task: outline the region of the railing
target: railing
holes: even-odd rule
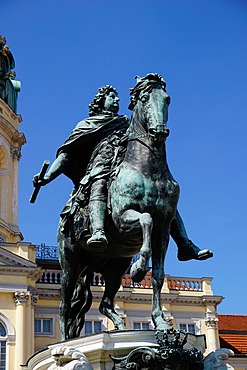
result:
[[[49,270],[51,269],[44,271],[42,276],[38,281],[38,283],[53,284],[61,284],[61,278],[62,272],[59,270]]]
[[[44,271],[42,276],[38,281],[37,283],[46,284],[61,284],[61,280],[62,272],[59,270],[53,270],[49,269]],[[148,289],[152,288],[151,281],[151,277],[150,275],[146,275],[146,277],[140,283],[136,283],[132,281],[129,274],[126,274],[122,279],[122,286],[125,288],[141,288],[143,289],[148,288]],[[95,273],[93,279],[91,283],[91,286],[105,286],[105,282],[101,274],[99,273]]]
[[[197,279],[193,278],[183,278],[173,277],[168,275],[165,280],[165,285],[169,290],[188,291],[196,291],[200,292],[203,291],[203,283],[204,279],[200,278]],[[130,274],[125,274],[122,279],[122,288],[133,288],[148,289],[152,289],[151,275],[149,272],[140,283],[133,282],[131,279]],[[61,270],[55,270],[49,269],[44,271],[42,277],[38,281],[38,283],[47,284],[61,284],[61,278],[62,274]],[[92,281],[90,286],[105,286],[105,281],[100,273],[95,273]]]
[[[204,287],[203,285],[204,279],[202,278],[188,278],[176,277],[167,275],[165,281],[164,287],[169,290],[186,291],[203,291]],[[42,244],[37,246],[36,257],[37,262],[42,261],[58,261],[58,247],[56,246],[53,247]],[[129,274],[124,275],[122,279],[122,284],[123,288],[131,288],[152,289],[151,275],[149,272],[145,277],[140,283],[136,283],[132,281]],[[38,283],[53,284],[61,284],[61,278],[62,274],[61,270],[56,270],[46,269]],[[95,273],[93,279],[91,283],[92,286],[104,286],[105,282],[101,274]]]
[[[36,254],[36,260],[41,260],[58,261],[58,247],[56,246],[47,246],[44,244],[40,244],[42,245],[36,245],[37,249]]]
[[[122,284],[123,288],[147,288],[152,288],[151,279],[151,275],[146,275],[144,279],[139,283],[133,282],[129,274],[125,274],[122,278]],[[93,280],[91,284],[93,286],[104,286],[105,284],[105,282],[101,274],[99,273],[95,273],[94,276]]]
[[[37,262],[42,261],[58,261],[58,246],[48,246],[44,243],[41,243],[41,245],[36,245],[37,250],[36,251],[36,260]],[[140,254],[138,254],[134,256],[131,262],[132,265],[138,258],[138,255]]]
[[[168,289],[172,290],[189,291],[202,291],[202,279],[198,278],[199,279],[187,278],[181,278],[169,277],[167,281],[168,285]]]

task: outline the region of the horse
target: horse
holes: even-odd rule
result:
[[[169,99],[164,79],[159,74],[149,74],[145,77],[138,78],[135,86],[131,91],[131,101],[129,107],[133,112],[130,125],[128,129],[128,139],[126,152],[123,161],[114,171],[114,175],[109,182],[108,201],[110,211],[107,217],[105,228],[108,244],[107,249],[103,252],[95,251],[87,246],[85,236],[76,241],[72,234],[76,231],[76,221],[70,225],[70,234],[65,234],[60,221],[58,229],[59,258],[63,273],[61,282],[62,300],[60,306],[60,322],[61,336],[62,340],[78,337],[84,324],[86,312],[90,309],[92,302],[92,295],[90,287],[94,272],[101,273],[105,282],[105,290],[99,307],[99,311],[113,321],[116,330],[122,330],[126,329],[124,321],[114,309],[114,298],[121,285],[121,278],[129,267],[133,256],[139,252],[139,259],[131,265],[130,273],[133,281],[138,282],[142,280],[149,269],[149,260],[152,259],[152,284],[153,288],[152,309],[152,319],[154,326],[157,330],[165,330],[171,328],[170,324],[164,320],[161,305],[161,290],[164,280],[164,260],[168,245],[171,224],[176,212],[179,195],[179,186],[172,176],[167,165],[165,144],[169,131],[167,127]]]

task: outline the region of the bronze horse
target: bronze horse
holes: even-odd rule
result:
[[[167,128],[169,98],[164,80],[158,74],[150,74],[143,78],[138,78],[136,86],[130,91],[132,96],[130,106],[133,111],[131,122],[128,132],[128,141],[126,153],[121,164],[114,172],[114,176],[110,182],[108,200],[110,212],[107,218],[105,230],[109,244],[106,251],[96,253],[86,245],[87,238],[83,237],[76,242],[72,235],[76,232],[76,222],[72,223],[69,236],[64,233],[61,221],[58,228],[59,257],[63,272],[62,283],[62,300],[60,308],[60,322],[62,339],[74,338],[79,336],[84,323],[85,314],[90,308],[92,301],[90,286],[94,272],[101,273],[105,281],[105,291],[99,308],[100,312],[113,321],[116,329],[125,329],[125,324],[122,318],[115,312],[113,304],[114,298],[121,284],[121,278],[129,266],[133,256],[139,252],[139,259],[131,266],[131,276],[134,281],[141,281],[148,270],[149,259],[152,258],[152,282],[153,288],[152,311],[152,318],[155,328],[161,330],[171,328],[163,318],[161,306],[160,295],[164,279],[164,260],[168,245],[171,223],[175,215],[179,196],[179,186],[172,177],[167,164],[165,142],[169,132]]]

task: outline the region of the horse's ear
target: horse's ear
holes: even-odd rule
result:
[[[142,79],[140,76],[135,76],[136,81],[137,85]]]
[[[129,110],[133,110],[136,104],[136,102],[134,98],[135,97],[131,97],[130,102],[128,108]]]

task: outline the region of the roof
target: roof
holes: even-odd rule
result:
[[[220,348],[228,348],[234,351],[235,354],[247,354],[247,315],[222,315],[218,314],[218,325],[220,341]]]
[[[246,331],[246,335],[247,333],[247,315],[227,315],[219,314],[218,317],[219,323],[218,321],[218,326],[219,330],[230,331]]]

